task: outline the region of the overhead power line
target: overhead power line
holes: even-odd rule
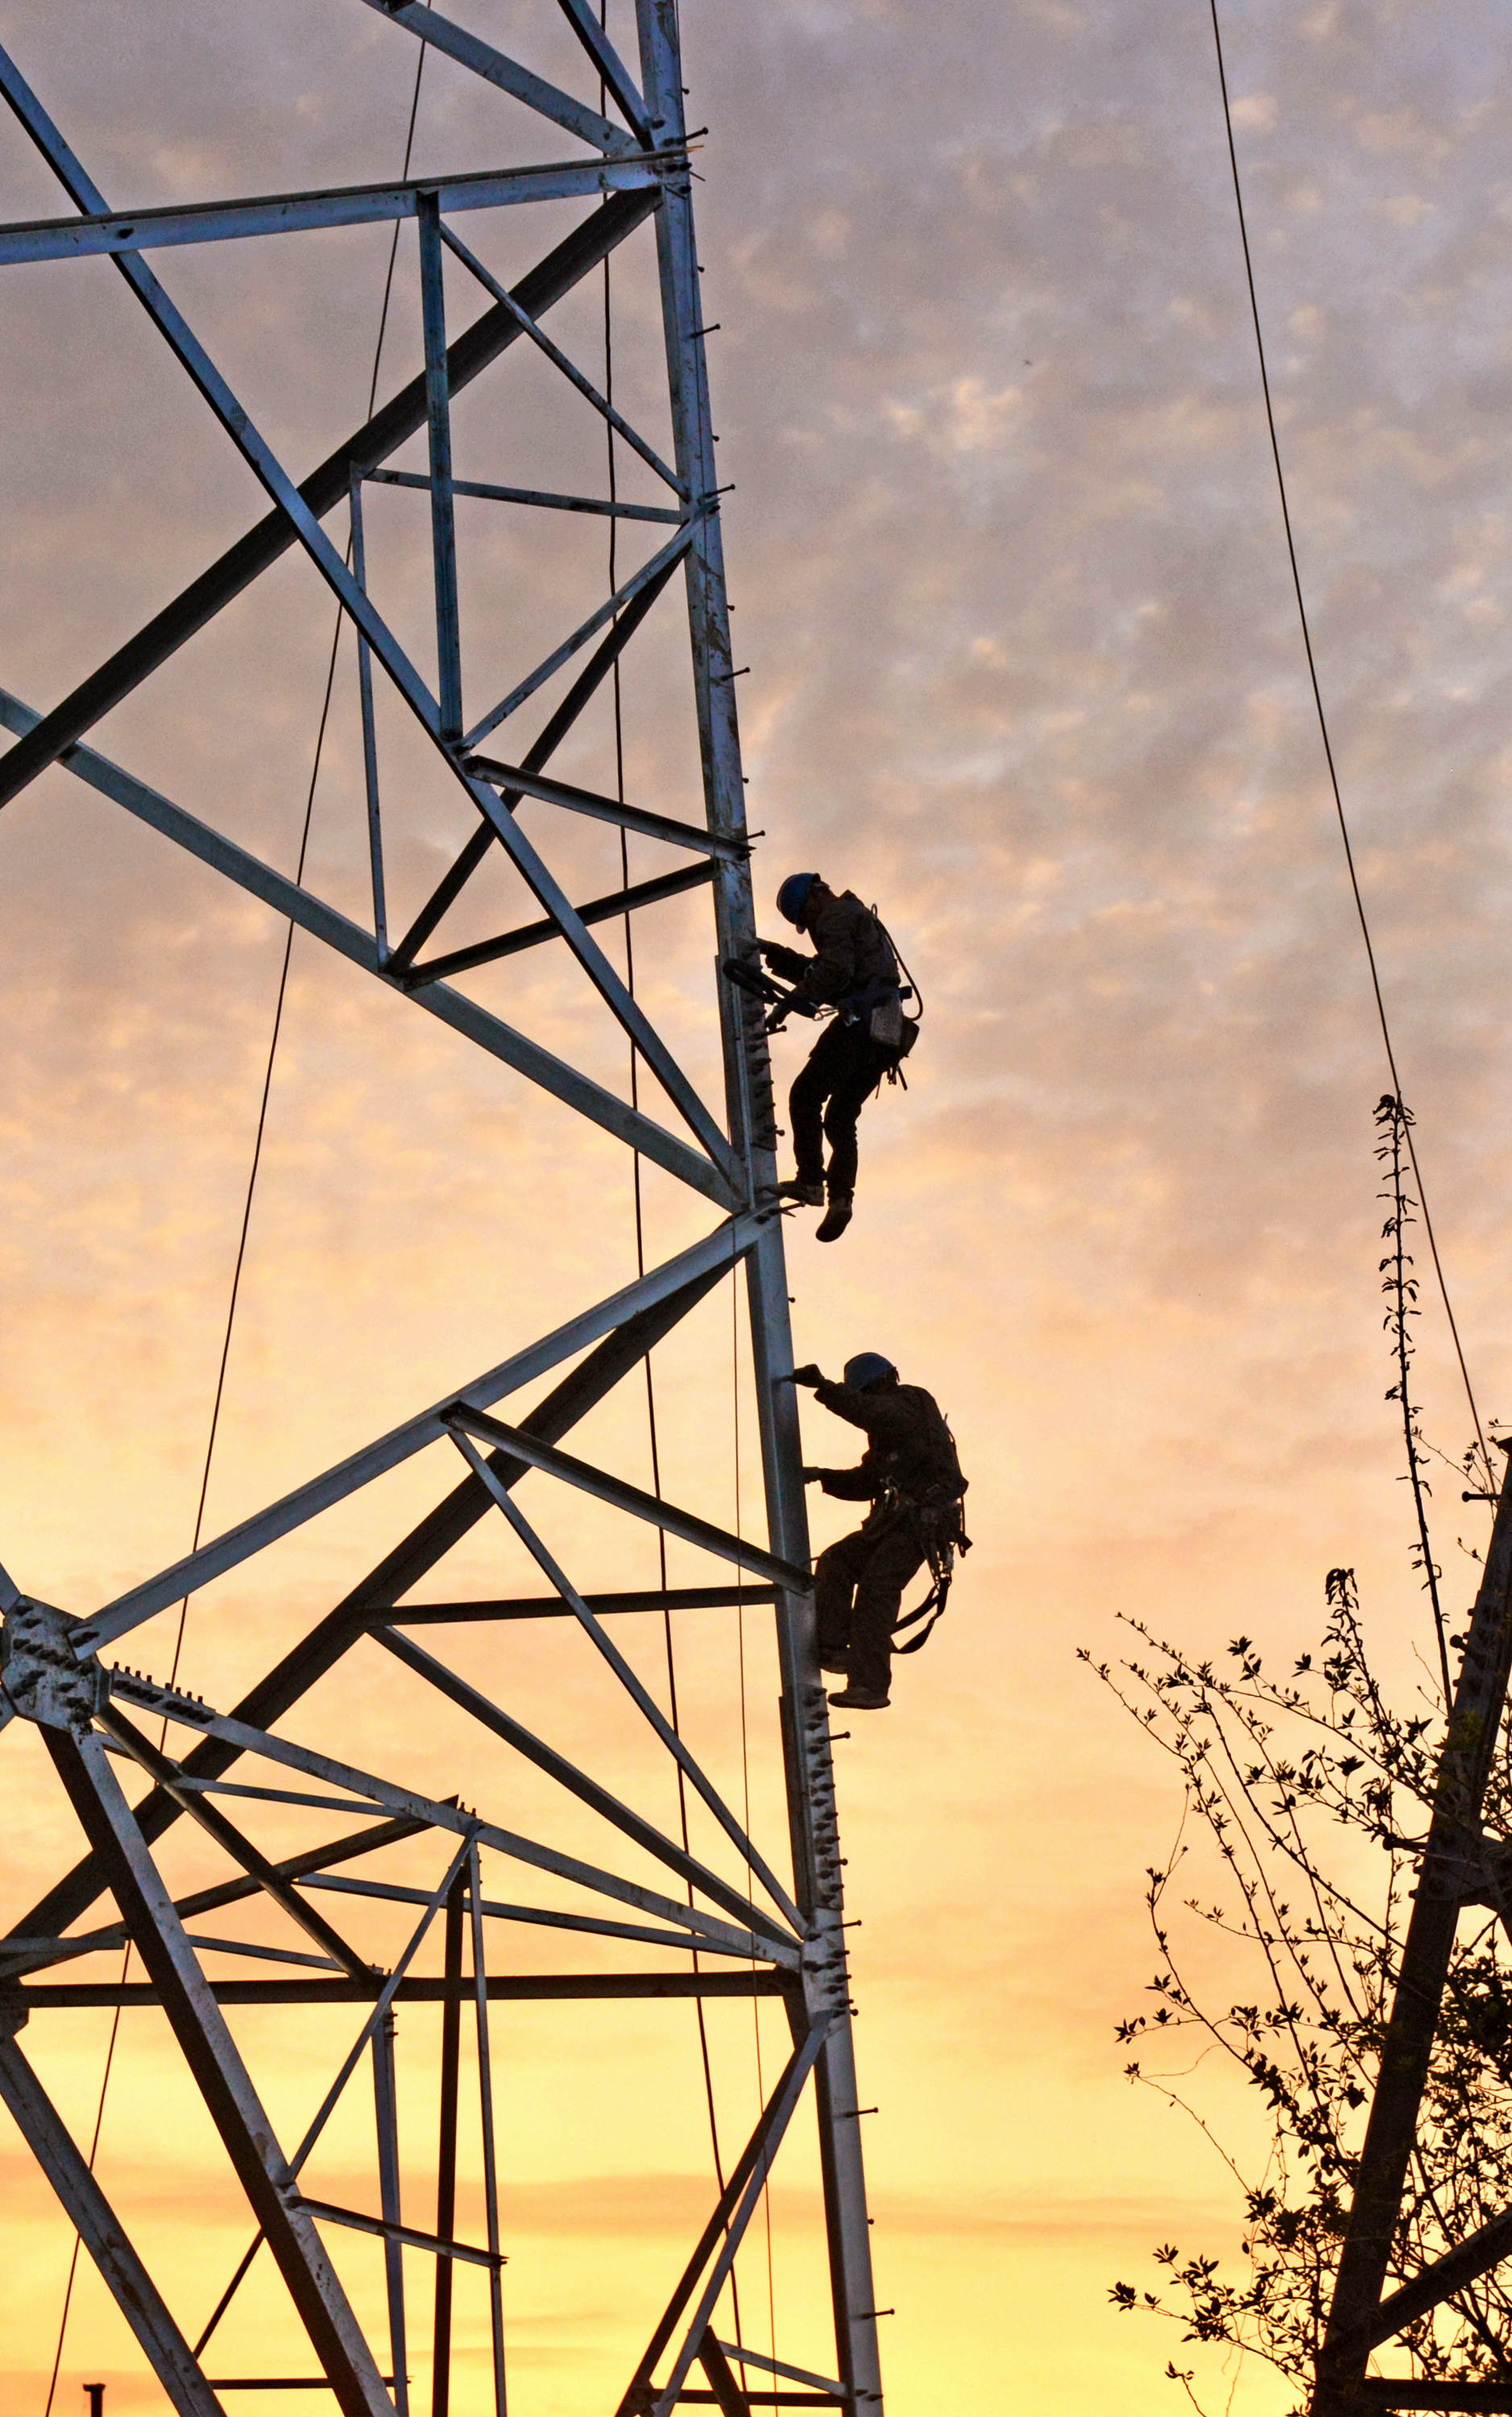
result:
[[[1275,414],[1234,136],[1217,1],[1209,0],[1227,142],[1269,439],[1278,484],[1287,551],[1314,705],[1353,897],[1365,947],[1374,1000],[1395,1097],[1402,1101],[1402,1087],[1368,919],[1361,889],[1321,687],[1298,560]],[[1487,1445],[1444,1269],[1411,1126],[1404,1129],[1417,1195],[1438,1285],[1482,1457],[1490,1468]]]

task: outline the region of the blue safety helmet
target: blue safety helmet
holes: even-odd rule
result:
[[[868,1351],[854,1356],[844,1364],[843,1380],[848,1389],[865,1391],[888,1377],[897,1377],[897,1367],[880,1353]]]
[[[779,890],[776,901],[779,913],[791,923],[801,930],[805,908],[811,889],[821,877],[817,873],[806,872],[786,876]]]

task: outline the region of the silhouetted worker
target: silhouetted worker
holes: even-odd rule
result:
[[[781,944],[758,943],[766,965],[792,983],[798,1010],[835,1009],[790,1093],[790,1116],[796,1164],[794,1178],[779,1187],[783,1194],[806,1206],[824,1206],[828,1208],[816,1232],[819,1241],[835,1241],[852,1220],[857,1166],[857,1119],[864,1102],[905,1054],[915,1026],[903,1019],[898,963],[891,942],[877,916],[851,890],[836,893],[814,872],[788,875],[777,894],[778,910],[814,943],[812,958]],[[826,1179],[824,1147],[827,1138],[831,1149]]]
[[[847,1687],[829,1695],[830,1703],[848,1709],[883,1709],[889,1703],[890,1660],[903,1589],[925,1562],[930,1564],[936,1590],[905,1625],[932,1608],[937,1618],[949,1584],[954,1551],[967,1549],[960,1502],[966,1487],[948,1424],[931,1395],[920,1387],[900,1384],[895,1365],[880,1354],[867,1351],[846,1361],[843,1383],[831,1382],[812,1363],[793,1371],[791,1382],[812,1389],[821,1405],[866,1433],[869,1446],[858,1467],[844,1471],[806,1466],[803,1478],[837,1498],[869,1501],[871,1507],[862,1528],[826,1547],[814,1567],[820,1666],[847,1678]]]

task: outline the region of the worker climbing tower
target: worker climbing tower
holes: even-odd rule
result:
[[[71,1843],[39,1899],[8,1906],[0,1963],[0,2094],[173,2409],[208,2417],[230,2393],[325,2385],[345,2417],[532,2407],[508,2367],[512,2184],[506,2025],[523,2008],[556,2010],[594,2105],[624,2114],[623,2178],[657,2121],[634,2061],[653,2020],[695,2052],[689,2013],[777,2000],[787,2038],[738,2136],[727,2109],[704,2206],[642,2310],[617,2417],[667,2417],[677,2405],[882,2408],[827,1710],[816,1665],[787,1295],[771,1084],[760,1002],[719,980],[719,961],[750,953],[754,919],[674,0],[477,6],[466,28],[419,0],[315,0],[305,31],[314,78],[327,28],[358,17],[391,55],[397,111],[425,60],[497,129],[496,166],[233,200],[106,196],[60,122],[47,52],[0,65],[12,134],[47,162],[67,213],[0,229],[0,267],[123,281],[267,509],[179,593],[52,703],[1,690],[0,806],[51,815],[80,784],[147,850],[187,855],[204,889],[232,884],[386,997],[388,1018],[424,1016],[450,1052],[480,1054],[499,1101],[544,1094],[559,1147],[582,1150],[584,1227],[602,1246],[579,1306],[537,1331],[530,1186],[499,1185],[496,1250],[519,1269],[512,1331],[490,1337],[443,1394],[108,1601],[78,1601],[0,1532],[4,1672],[0,1801],[46,1802]],[[172,798],[98,744],[97,725],[286,562],[334,599],[336,680],[358,728],[370,906],[355,915],[241,843],[234,732],[210,798]],[[179,247],[316,242],[392,225],[392,312],[410,313],[418,362],[313,469],[282,461],[172,295]],[[743,1536],[725,1506],[644,1486],[570,1443],[681,1330],[717,1314],[735,1287],[764,1488],[764,1539]],[[192,2103],[238,2208],[242,2254],[206,2297],[199,2269],[145,2239],[48,2083],[50,2027],[106,2008],[156,2043],[132,2070],[130,2139],[150,2165]],[[780,1703],[754,1702],[756,1724],[779,1722],[787,1834],[771,1837],[714,1777],[641,1642],[695,1611],[703,1622],[775,1621]],[[741,2317],[740,2269],[804,2133],[817,2161],[833,2334]],[[687,601],[688,792],[699,813],[626,796],[619,684]],[[468,640],[469,550],[495,567],[498,521],[610,535],[609,577],[565,606],[583,556],[516,551],[541,581],[510,625],[531,651],[508,666]],[[597,284],[643,256],[662,330],[662,414],[653,429],[560,329]],[[278,1626],[289,1541],[363,1495],[375,1547],[288,1641]],[[675,1245],[625,1271],[626,1237],[600,1213],[607,1153],[657,1182]],[[252,1682],[207,1697],[176,1684],[173,1618],[193,1597],[196,1680],[212,1668],[234,1578],[236,1671],[265,1623],[280,1647]],[[675,1047],[636,992],[634,938],[659,953],[672,902],[695,935]],[[416,1595],[460,1545],[536,1572],[525,1591]],[[529,365],[534,447],[563,432],[563,478],[506,480],[515,386]],[[575,1580],[577,1522],[633,1576],[648,1539],[662,1556],[658,1585]],[[584,822],[621,850],[618,884],[581,906],[568,894]],[[572,1011],[531,1033],[544,991],[507,986],[539,950],[578,981]],[[416,803],[452,840],[446,870],[400,911],[416,858]],[[567,1744],[510,1700],[515,1641]],[[430,1508],[384,1532],[397,1471],[431,1484]],[[354,1756],[352,1706],[382,1698],[386,1750]],[[582,427],[609,453],[608,493],[583,492]],[[627,1781],[632,1728],[661,1777],[641,1802]],[[387,515],[402,511],[425,583],[401,575]],[[626,1728],[575,1719],[591,1678]],[[509,244],[529,246],[521,270],[489,266]],[[668,1584],[669,1545],[700,1579]],[[629,879],[629,842],[658,869]]]

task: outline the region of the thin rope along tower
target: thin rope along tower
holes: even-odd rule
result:
[[[114,211],[18,64],[0,52],[0,91],[71,206],[65,217],[0,227],[0,266],[108,259],[269,503],[263,517],[49,710],[0,689],[0,807],[57,766],[109,807],[267,909],[496,1071],[512,1098],[535,1087],[560,1133],[656,1171],[682,1222],[672,1255],[643,1250],[632,1282],[603,1218],[603,1282],[582,1306],[261,1510],[104,1603],[66,1605],[4,1540],[0,1776],[16,1804],[40,1771],[80,1835],[57,1876],[0,1938],[0,2094],[173,2409],[207,2417],[237,2392],[324,2384],[345,2417],[418,2417],[427,2370],[431,2417],[530,2402],[506,2366],[510,2168],[499,2025],[527,2005],[603,2021],[594,2059],[636,2093],[626,2024],[776,1999],[791,2046],[637,2326],[643,2344],[605,2417],[668,2417],[676,2406],[882,2408],[828,1715],[817,1665],[789,1321],[771,1080],[760,1007],[716,974],[755,932],[674,0],[634,0],[622,50],[587,0],[536,0],[544,71],[413,0],[325,0],[334,22],[372,11],[407,106],[419,43],[495,113],[506,160],[528,131],[549,160],[284,194]],[[91,732],[288,555],[326,585],[354,637],[370,912],[355,918],[90,745]],[[424,364],[310,472],[286,468],[155,271],[159,251],[411,220],[391,305],[412,312]],[[247,2245],[212,2300],[140,2248],[45,2086],[47,2019],[80,2007],[131,2011],[222,2151]],[[767,1535],[758,1543],[701,1508],[572,1452],[567,1441],[733,1277],[743,1287]],[[168,1664],[172,1630],[147,1626],[193,1595],[203,1658],[225,1612],[218,1581],[277,1590],[275,1548],[411,1463],[438,1472],[438,1498],[234,1703],[211,1702],[114,1660],[133,1630]],[[785,1837],[752,1835],[748,1775],[733,1807],[637,1665],[636,1618],[695,1611],[742,1635],[751,1609],[775,1621]],[[509,674],[462,637],[469,549],[481,506],[536,525],[586,512],[616,534],[610,585],[574,619],[552,557],[525,613],[535,656]],[[478,1682],[469,1646],[522,1636],[560,1660],[564,1711],[588,1665],[695,1817],[671,1830],[609,1783]],[[689,818],[627,800],[621,765],[597,788],[571,778],[602,706],[627,672],[668,625],[686,598]],[[740,2339],[734,2277],[750,2227],[805,2133],[818,2166],[828,2309],[820,2337]],[[632,932],[673,898],[707,919],[702,1011],[723,1080],[712,1103],[594,935],[600,923]],[[622,246],[660,309],[664,437],[655,443],[555,333]],[[570,971],[630,1062],[623,1093],[590,1043],[563,1053],[485,1004],[476,977],[539,948]],[[552,398],[530,421],[573,464],[552,489],[465,477],[455,399],[476,384],[503,430],[523,363]],[[632,1569],[647,1538],[704,1558],[704,1584],[582,1590],[558,1557],[575,1509]],[[386,580],[375,498],[400,488],[426,521],[424,673],[400,634],[415,591]],[[396,938],[417,759],[465,836]],[[583,819],[665,852],[666,869],[576,906],[566,884]],[[411,1601],[454,1548],[488,1541],[538,1573],[531,1594]],[[404,1742],[377,1771],[355,1766],[332,1705],[384,1692]],[[595,418],[658,501],[583,493],[577,437]],[[506,281],[479,254],[508,213],[548,204],[553,239]],[[528,920],[471,938],[500,874],[530,899]],[[277,2010],[295,2027],[310,2105],[280,2128],[289,2093]],[[233,2375],[221,2349],[253,2304],[265,2364]],[[438,1786],[423,1745],[465,1734],[456,1786]],[[481,2364],[456,2315],[469,2275],[483,2294]],[[131,2118],[145,2158],[158,2151],[149,2083],[135,2084]],[[187,1891],[173,1874],[186,1840],[216,1877]],[[562,1816],[519,1829],[522,1780]],[[367,2094],[365,2180],[354,2174],[354,2101]],[[523,1969],[520,1941],[552,1938],[551,1969]],[[521,1226],[519,1300],[530,1332],[529,1235]],[[338,2137],[345,2197],[320,2181]]]

